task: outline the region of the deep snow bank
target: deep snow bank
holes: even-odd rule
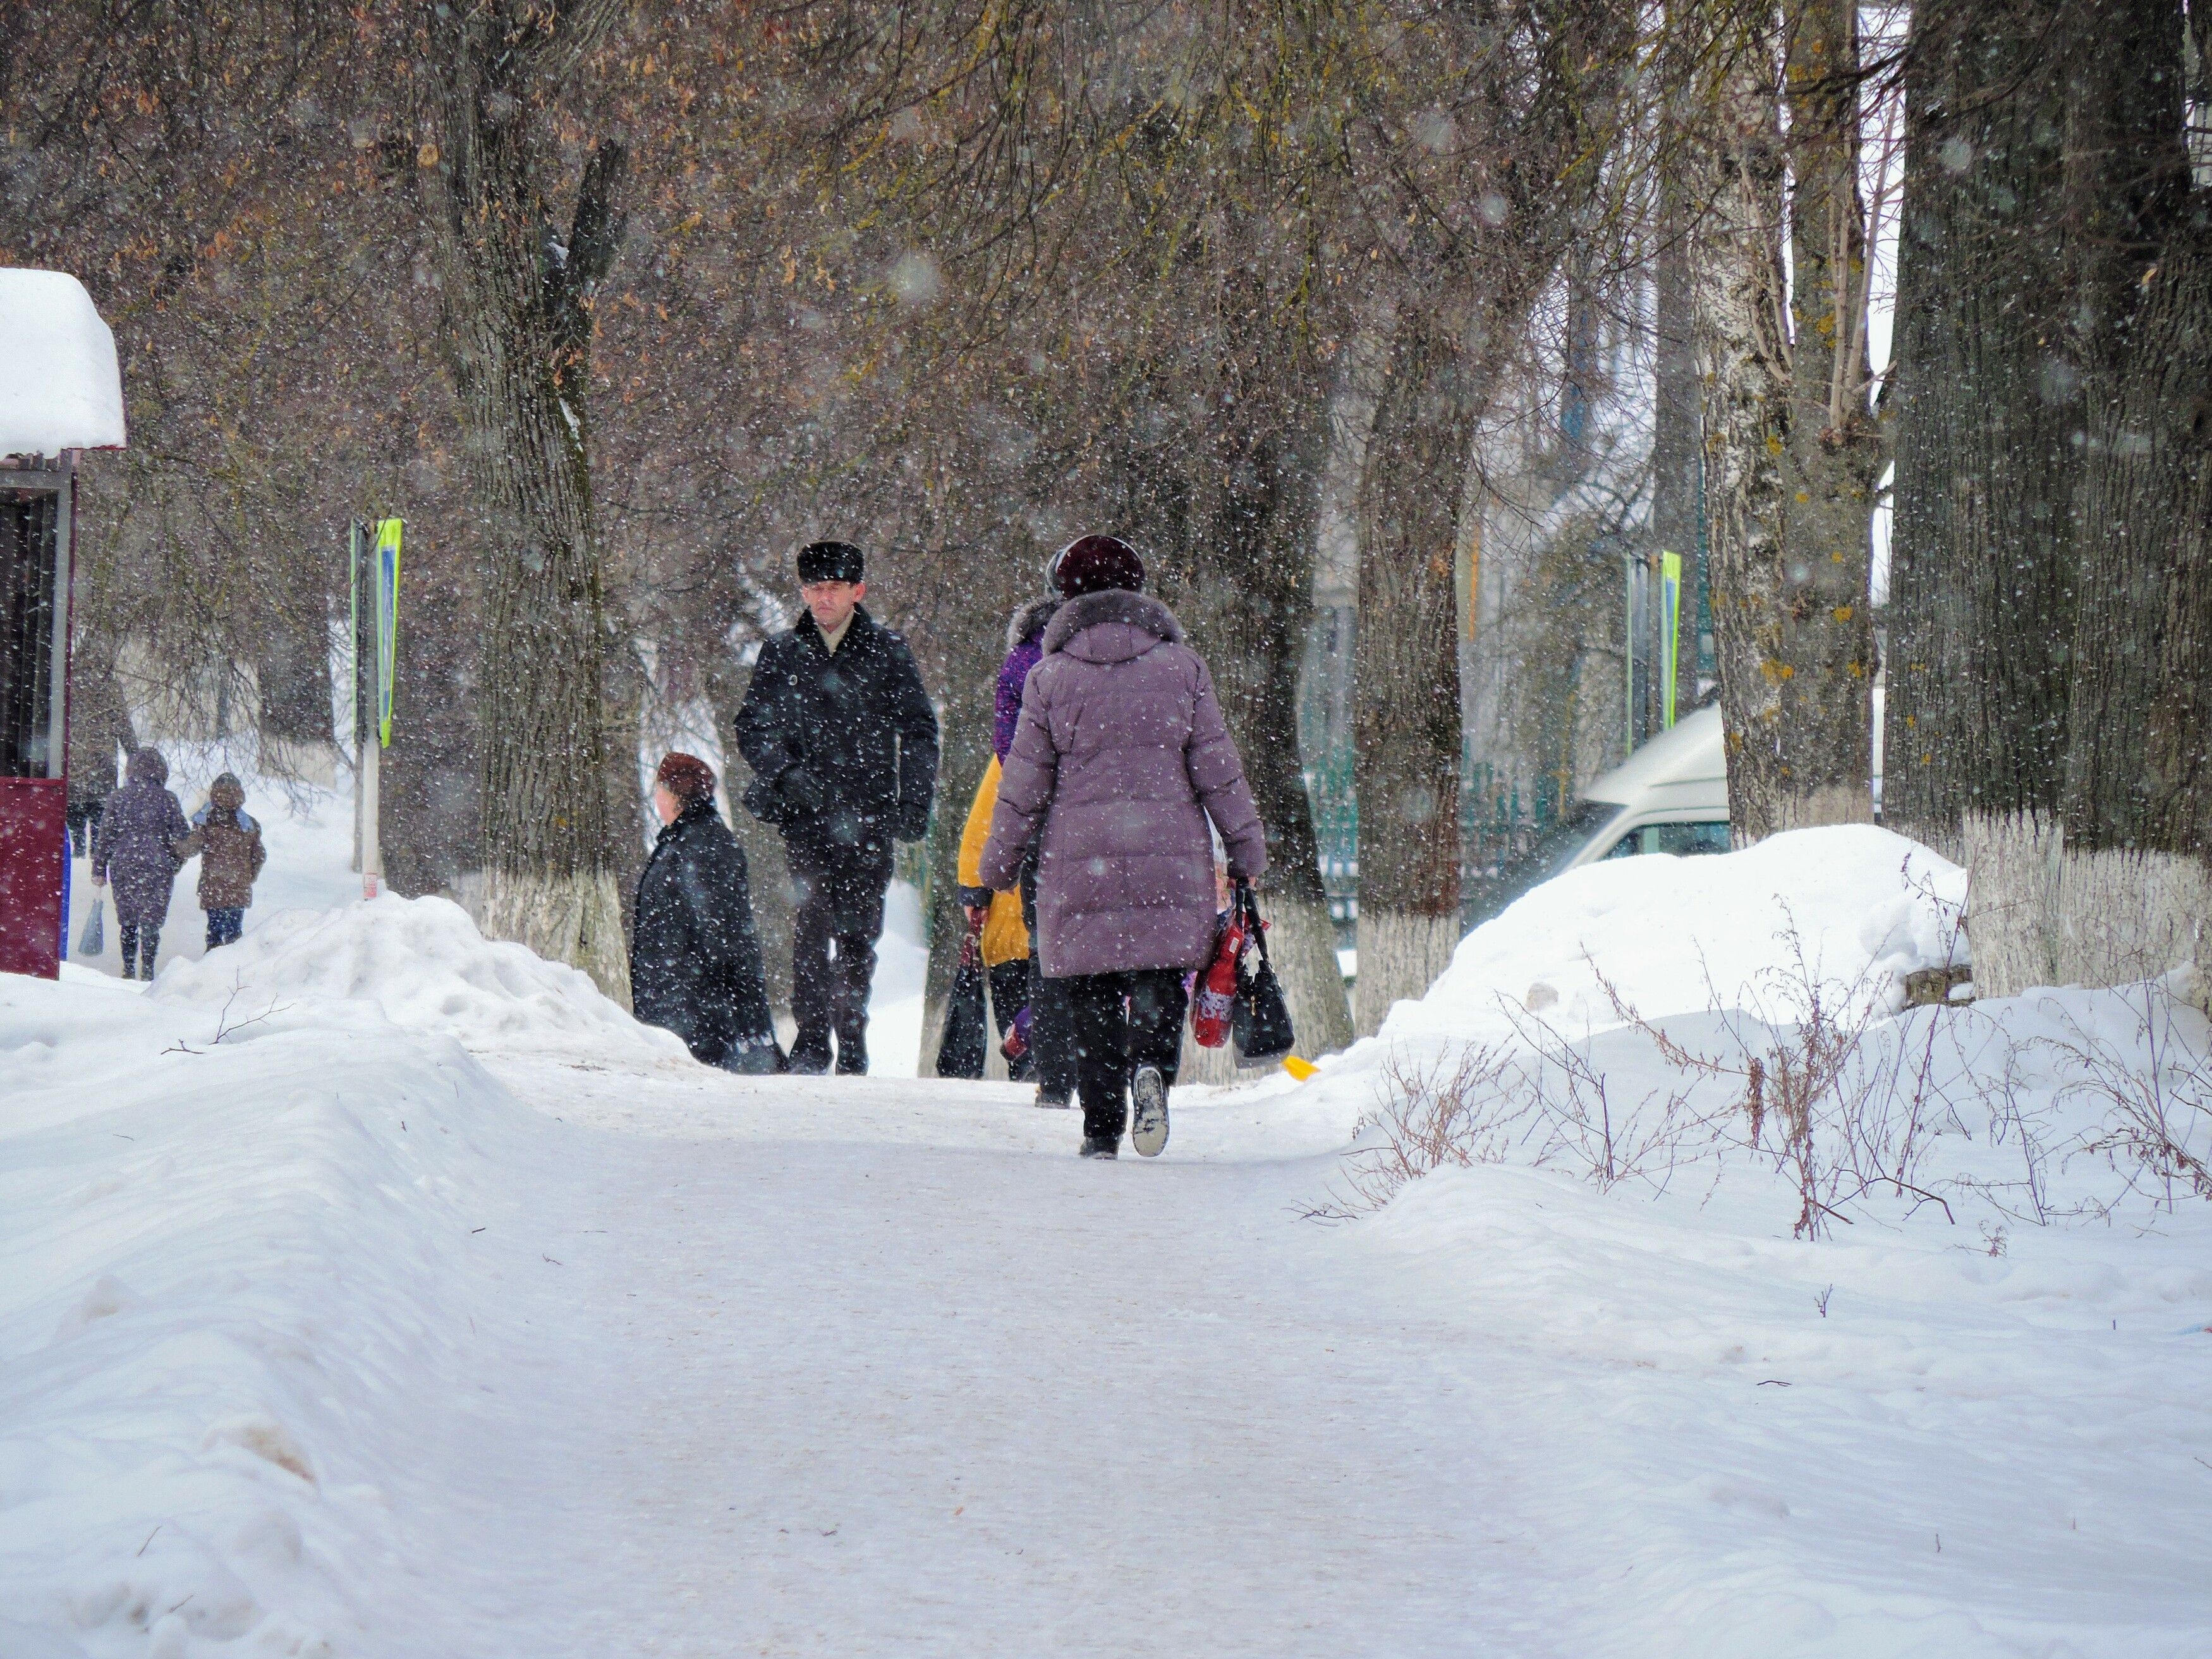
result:
[[[472,1355],[501,1316],[498,1278],[535,1259],[520,1237],[520,1162],[561,1127],[518,1105],[453,1042],[265,1020],[217,1036],[217,1012],[185,997],[150,998],[109,983],[0,979],[0,1655],[10,1659],[263,1659],[362,1652],[361,1635],[434,1621],[436,1609],[404,1606],[406,1578],[372,1566],[412,1557],[422,1547],[394,1494],[423,1478],[428,1425],[452,1420],[483,1382]]]
[[[485,939],[462,908],[441,898],[384,896],[326,912],[295,911],[273,915],[236,944],[198,961],[174,961],[163,967],[149,992],[154,999],[228,1012],[232,1021],[263,1016],[284,1023],[342,1026],[381,1022],[426,1035],[449,1036],[473,1052],[522,1051],[587,1061],[690,1065],[689,1055],[674,1035],[636,1022],[580,970],[544,960],[520,945]]]
[[[1871,825],[1793,831],[1723,856],[1626,858],[1583,867],[1540,886],[1464,939],[1447,970],[1421,1000],[1397,1004],[1382,1033],[1384,1040],[1505,1034],[1512,1027],[1499,999],[1522,1005],[1577,1033],[1619,1024],[1598,974],[1637,1012],[1651,1018],[1712,1008],[1759,1008],[1771,1000],[1773,977],[1795,975],[1800,963],[1833,986],[1870,983],[1895,1007],[1907,972],[1965,959],[1959,916],[1966,898],[1966,872],[1916,843]]]
[[[1559,1651],[1631,1659],[2065,1659],[2197,1656],[2212,1649],[2212,1598],[2201,1570],[2212,1526],[2212,1206],[2145,1162],[2118,1132],[2160,1121],[2198,1158],[2212,1158],[2212,1025],[2159,984],[1900,1011],[1905,974],[1961,958],[1965,872],[1897,836],[1864,826],[1796,832],[1727,857],[1629,860],[1571,872],[1470,934],[1437,985],[1304,1087],[1348,1120],[1385,1109],[1412,1078],[1444,1084],[1467,1055],[1482,1061],[1449,1157],[1340,1237],[1384,1284],[1425,1284],[1437,1317],[1574,1370],[1580,1445],[1539,1506],[1601,1538],[1620,1572],[1601,1610],[1562,1627]],[[1316,1200],[1362,1212],[1389,1189],[1351,1176],[1389,1164],[1386,1127],[1374,1122]],[[1802,1144],[1749,1115],[1756,1057],[1766,1108],[1779,1112],[1787,1065],[1824,1079]],[[1808,1012],[1817,991],[1826,1024],[1809,1051]]]

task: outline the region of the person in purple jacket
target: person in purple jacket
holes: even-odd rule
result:
[[[1138,1153],[1156,1156],[1168,1139],[1167,1091],[1176,1077],[1187,1000],[1182,976],[1206,963],[1216,948],[1217,908],[1212,829],[1219,832],[1233,880],[1257,878],[1267,865],[1262,827],[1207,671],[1167,606],[1143,593],[1142,560],[1118,538],[1092,535],[1073,543],[1059,558],[1056,581],[1066,601],[1044,629],[1006,758],[980,874],[996,890],[1017,879],[1033,841],[1036,848],[1036,953],[1046,975],[1063,984],[1072,1012],[1086,1158],[1114,1158],[1126,1123]]]
[[[1033,845],[1023,860],[1019,879],[1024,926],[1030,941],[1028,993],[1028,1037],[1037,1080],[1036,1105],[1062,1109],[1071,1104],[1077,1085],[1071,1018],[1063,986],[1045,977],[1036,945],[1036,864]],[[1003,769],[1013,741],[1028,677],[1042,658],[1043,632],[1065,600],[1055,592],[1024,603],[1012,615],[1006,632],[1007,651],[996,679],[993,749]],[[970,921],[978,924],[988,905],[988,888],[965,896]],[[1060,555],[1056,553],[1045,568],[1048,582],[1054,578]]]
[[[192,832],[175,794],[166,787],[169,770],[160,751],[143,747],[129,757],[125,784],[109,797],[91,840],[92,878],[97,887],[112,881],[122,958],[122,977],[151,979],[175,877],[185,860],[175,850]]]

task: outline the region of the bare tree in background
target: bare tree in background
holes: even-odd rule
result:
[[[2076,334],[2090,413],[2075,534],[2081,561],[2067,720],[2068,748],[2055,861],[2039,889],[1978,880],[1976,902],[2043,915],[2041,953],[2023,928],[2012,933],[2050,982],[2124,983],[2194,959],[2200,1003],[2212,997],[2212,188],[2191,175],[2187,118],[2212,111],[2212,15],[2160,0],[2098,7],[2068,52],[2070,114],[2064,222],[2075,231]]]
[[[1950,856],[1962,856],[1969,839],[2039,840],[2058,801],[2067,702],[2066,648],[2073,611],[2074,434],[2084,429],[2078,375],[2065,348],[2067,306],[2062,228],[2053,214],[2065,129],[2052,108],[2057,0],[1923,0],[1914,11],[1903,80],[1908,117],[1897,307],[1896,468],[1885,744],[1885,822]]]
[[[1700,211],[1691,234],[1691,279],[1701,384],[1715,641],[1728,754],[1730,817],[1739,845],[1784,829],[1870,818],[1872,642],[1869,535],[1884,446],[1867,396],[1868,222],[1861,191],[1856,12],[1845,0],[1806,0],[1783,16],[1723,2],[1700,13],[1706,64],[1692,87],[1684,134]],[[1785,303],[1782,247],[1787,235],[1793,276]]]
[[[486,930],[588,970],[610,995],[627,999],[623,900],[609,863],[609,810],[602,670],[606,628],[586,416],[592,297],[612,265],[622,236],[623,146],[603,140],[585,168],[568,226],[556,224],[539,121],[620,9],[615,0],[503,3],[422,8],[423,122],[418,161],[441,275],[450,355],[486,551],[483,660],[480,671],[484,872],[481,906]]]

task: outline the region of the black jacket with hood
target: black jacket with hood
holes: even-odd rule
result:
[[[763,955],[750,908],[747,866],[744,853],[709,799],[689,804],[676,820],[662,829],[638,884],[631,964],[632,1006],[637,1019],[676,1032],[701,1062],[744,1073],[781,1070],[763,975]]]

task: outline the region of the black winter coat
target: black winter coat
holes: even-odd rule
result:
[[[772,1072],[782,1069],[763,978],[762,952],[750,904],[745,855],[709,800],[693,804],[661,831],[638,884],[631,967],[633,1010],[638,1019],[676,1032],[702,1063],[744,1072]]]
[[[827,848],[886,846],[889,839],[915,841],[926,836],[939,754],[938,724],[911,653],[901,636],[857,608],[836,653],[831,654],[811,616],[764,643],[736,722],[738,748],[756,775],[744,803],[759,818],[780,825],[787,837]]]

